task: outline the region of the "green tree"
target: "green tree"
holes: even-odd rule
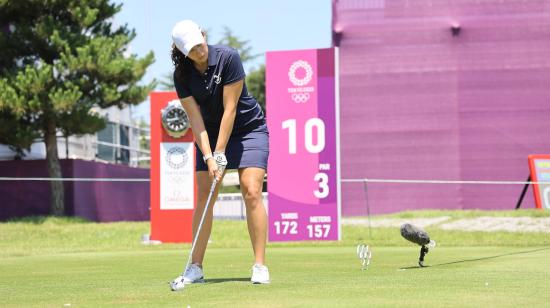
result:
[[[217,44],[229,46],[238,50],[242,63],[246,63],[253,60],[259,56],[258,54],[252,54],[252,48],[250,45],[248,40],[242,40],[235,36],[230,28],[225,25],[223,30],[222,37]]]
[[[0,141],[18,149],[27,148],[37,136],[46,144],[46,158],[50,177],[56,178],[62,176],[59,162],[57,144],[57,133],[60,132],[67,136],[94,133],[103,128],[106,122],[96,113],[89,111],[93,108],[124,107],[142,102],[154,86],[154,82],[147,85],[138,85],[148,66],[154,62],[154,56],[152,52],[142,58],[127,54],[128,44],[135,38],[135,32],[126,26],[112,27],[113,16],[121,10],[122,4],[112,4],[107,0],[29,0],[21,1],[0,0],[0,49],[2,53],[0,60],[0,134]],[[64,215],[64,197],[62,181],[51,181],[51,215]]]
[[[160,90],[165,91],[175,91],[175,89],[173,79],[173,74],[171,71],[170,73],[163,74],[159,81]]]
[[[246,80],[248,91],[255,97],[265,113],[266,111],[265,105],[266,101],[265,92],[265,64],[261,64],[258,68],[251,71],[247,76]]]
[[[10,149],[16,152],[15,159],[20,159],[25,156],[24,150],[30,150],[30,147],[40,135],[32,129],[33,117],[17,117],[5,110],[0,110],[0,144],[4,144],[8,145]]]

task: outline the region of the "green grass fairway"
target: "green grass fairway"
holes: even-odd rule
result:
[[[420,269],[416,267],[417,248],[377,247],[370,269],[361,271],[352,247],[278,247],[270,250],[270,267],[273,283],[269,285],[253,285],[249,283],[250,251],[244,248],[234,249],[229,248],[213,249],[208,252],[207,283],[188,286],[181,292],[171,292],[167,283],[183,265],[185,259],[181,250],[102,252],[3,258],[0,267],[1,274],[0,293],[4,307],[20,307],[41,306],[60,307],[70,303],[72,307],[125,306],[156,307],[235,307],[325,307],[398,306],[519,307],[542,306],[550,302],[550,295],[544,291],[550,280],[550,248],[511,248],[507,247],[441,248],[434,251],[426,257],[431,267]]]
[[[550,235],[541,233],[472,233],[478,235],[476,243],[470,233],[430,230],[432,237],[438,239],[438,246],[426,256],[427,268],[417,268],[418,247],[404,241],[397,230],[389,228],[375,228],[369,240],[366,228],[343,226],[344,238],[342,242],[276,243],[268,246],[268,262],[272,281],[271,285],[252,285],[249,281],[253,258],[246,232],[246,223],[241,221],[216,221],[205,263],[206,283],[187,286],[182,292],[170,292],[168,282],[182,270],[190,245],[165,244],[157,246],[144,246],[139,243],[140,235],[148,232],[148,223],[124,223],[98,224],[69,219],[48,218],[0,224],[0,307],[7,307],[215,307],[369,307],[374,306],[441,307],[537,307],[550,305],[550,293],[546,291],[550,283]],[[361,241],[373,245],[373,258],[369,270],[361,271],[354,246]],[[414,216],[427,217],[421,211]],[[537,216],[526,211],[524,216]]]

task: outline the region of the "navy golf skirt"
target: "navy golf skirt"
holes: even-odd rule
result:
[[[255,167],[262,168],[267,170],[267,165],[269,153],[269,135],[266,124],[263,124],[248,132],[243,133],[230,136],[225,152],[228,163],[226,169],[236,169],[250,167]],[[196,144],[196,171],[208,171],[208,168],[203,159],[203,154],[200,150]],[[212,137],[209,135],[210,146],[215,149],[217,140],[217,136]]]

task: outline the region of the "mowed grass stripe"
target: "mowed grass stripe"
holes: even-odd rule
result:
[[[275,247],[269,250],[269,262],[273,283],[269,285],[250,285],[249,279],[252,254],[249,248],[209,248],[205,262],[206,283],[188,286],[181,292],[169,292],[168,281],[181,270],[187,253],[179,249],[148,251],[112,251],[1,258],[0,296],[3,300],[2,307],[58,307],[70,303],[72,307],[120,306],[145,307],[210,307],[216,305],[244,307],[308,307],[312,306],[331,307],[386,306],[441,306],[480,307],[543,306],[550,301],[550,296],[540,290],[547,285],[550,272],[550,247],[439,247],[429,253],[425,259],[431,267],[420,269],[415,267],[419,250],[413,246],[401,247],[375,247],[370,269],[362,272],[353,247]]]

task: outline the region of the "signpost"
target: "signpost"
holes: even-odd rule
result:
[[[550,210],[550,155],[529,155],[528,157],[531,176],[532,181],[537,182],[549,182],[542,184],[537,184],[533,185],[534,189],[535,199],[536,203],[536,207],[540,209],[546,209]]]
[[[151,231],[150,239],[165,242],[185,242],[190,243],[192,239],[192,219],[196,196],[196,188],[194,172],[195,164],[194,139],[191,129],[179,133],[173,130],[182,129],[187,119],[180,106],[177,96],[175,92],[152,92],[150,96],[151,108],[151,137],[150,144],[151,152],[150,187],[151,191],[150,195]],[[171,135],[162,120],[167,121],[174,126]],[[161,120],[161,110],[166,114]]]
[[[267,52],[266,76],[267,120],[270,133],[270,157],[268,167],[269,241],[330,240],[339,240],[341,236],[340,223],[339,119],[338,92],[338,48]]]

